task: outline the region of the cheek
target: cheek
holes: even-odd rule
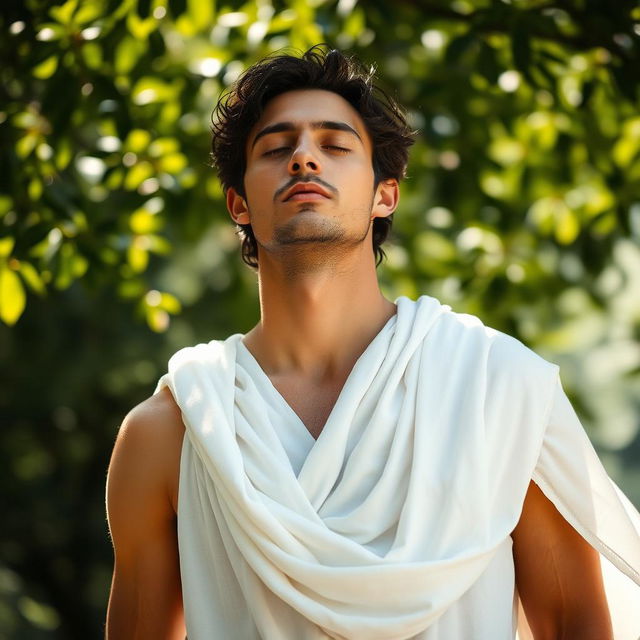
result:
[[[271,175],[271,180],[268,172],[255,168],[245,171],[244,182],[245,191],[250,198],[253,193],[253,199],[255,200],[256,195],[260,196],[268,190],[273,177]]]

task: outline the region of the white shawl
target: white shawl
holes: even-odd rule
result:
[[[178,519],[182,578],[188,631],[206,628],[206,612],[189,608],[215,572],[228,571],[238,582],[217,590],[233,617],[240,593],[253,621],[243,621],[238,608],[238,638],[245,638],[243,624],[269,639],[312,637],[288,622],[283,609],[293,608],[324,637],[366,640],[406,640],[426,630],[475,584],[517,524],[530,480],[534,480],[576,530],[613,565],[616,595],[609,594],[619,640],[637,640],[640,622],[631,618],[631,597],[638,606],[640,578],[640,516],[608,478],[558,383],[558,368],[540,358],[515,339],[484,326],[476,317],[456,313],[426,295],[415,302],[400,297],[397,311],[357,361],[319,437],[303,461],[291,461],[273,418],[248,371],[235,363],[241,335],[184,349],[174,355],[155,392],[168,385],[182,413],[191,455],[182,457]],[[567,418],[548,426],[551,407]]]

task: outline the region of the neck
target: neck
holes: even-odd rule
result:
[[[260,256],[259,280],[261,313],[261,321],[243,340],[268,375],[299,374],[318,380],[344,377],[367,346],[395,312],[395,305],[386,299],[379,290],[373,254],[369,245],[367,257],[357,256],[310,269],[291,269],[291,265],[270,260],[266,255]]]

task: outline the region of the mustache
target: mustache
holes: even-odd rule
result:
[[[320,178],[316,177],[293,177],[284,185],[277,190],[274,195],[274,201],[280,200],[282,195],[296,184],[305,183],[314,183],[319,185],[324,188],[335,196],[339,193],[336,188]]]

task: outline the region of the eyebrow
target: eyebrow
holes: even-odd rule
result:
[[[264,136],[275,133],[294,131],[300,127],[292,122],[281,122],[267,126],[257,133],[252,143],[252,149],[259,139]],[[354,128],[344,122],[332,121],[321,121],[314,122],[310,125],[313,130],[324,129],[343,131],[354,135],[362,142],[361,137]]]

